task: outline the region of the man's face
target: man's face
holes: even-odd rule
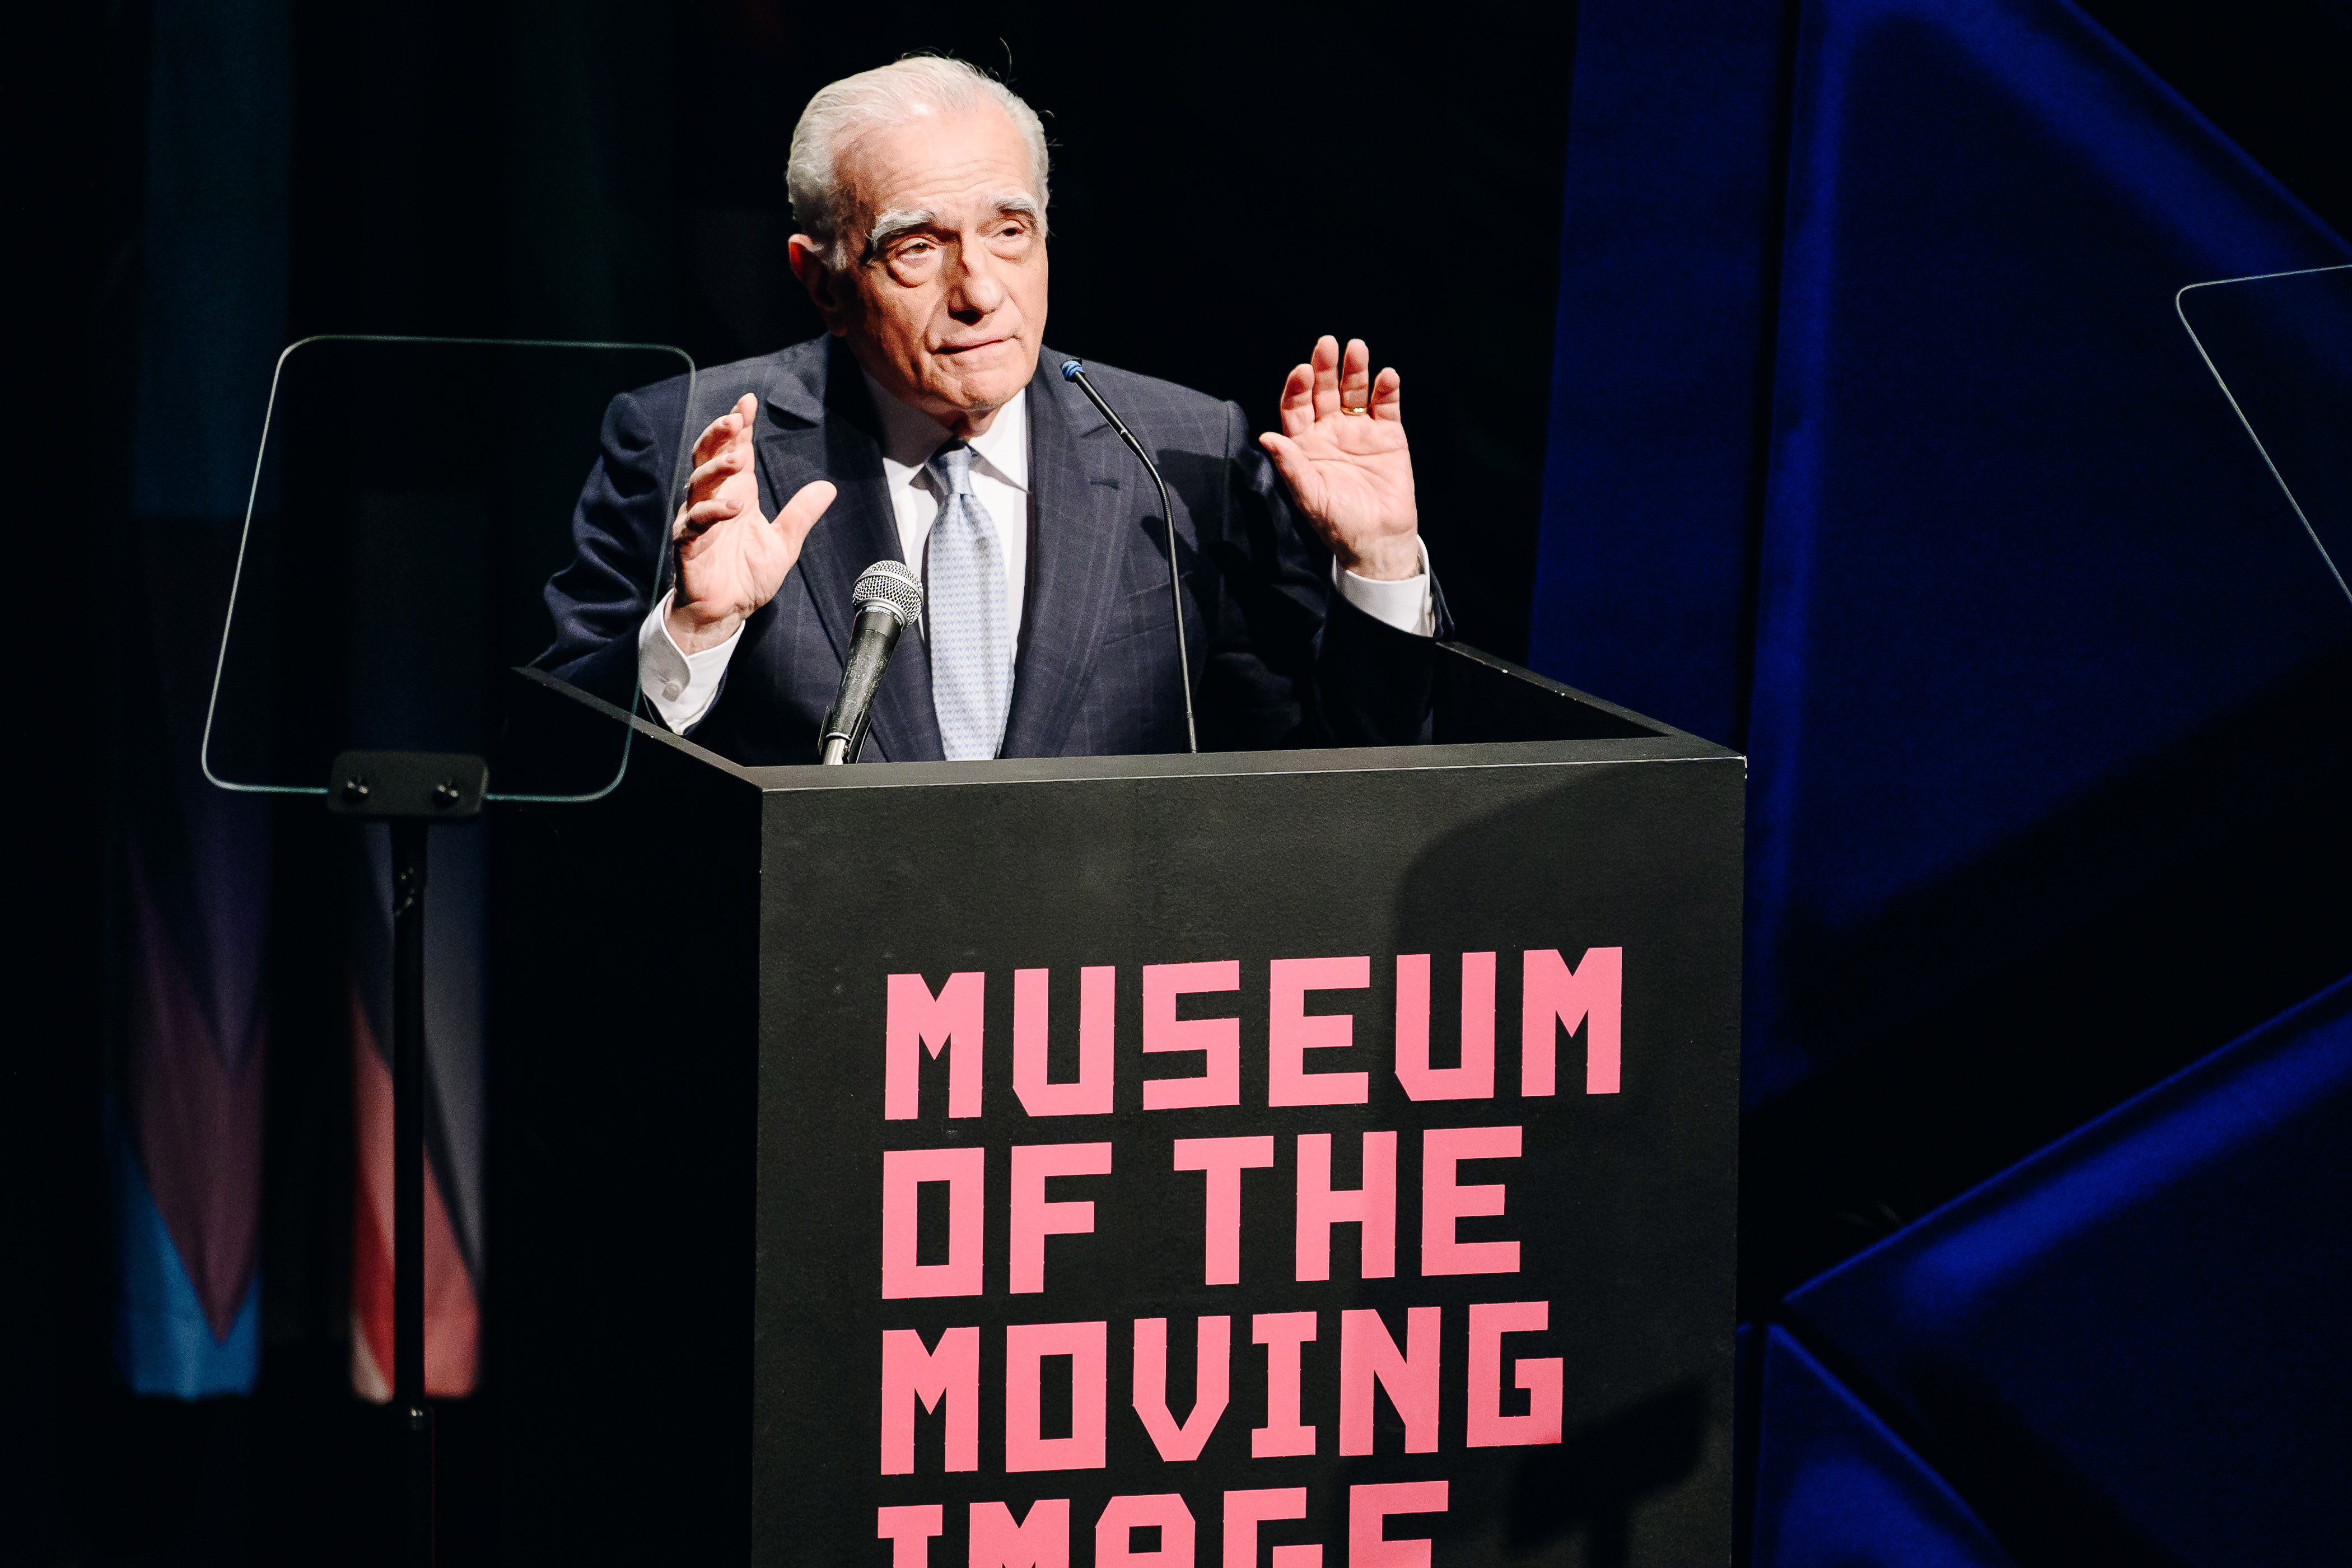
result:
[[[795,237],[793,265],[831,329],[884,388],[963,435],[984,429],[997,409],[1027,384],[1038,363],[1047,304],[1048,256],[1027,151],[1010,119],[991,104],[957,115],[928,114],[889,130],[869,132],[841,148],[837,163],[851,201],[842,244],[848,256],[845,272],[825,267],[813,242]]]

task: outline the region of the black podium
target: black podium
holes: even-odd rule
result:
[[[603,801],[509,818],[497,835],[498,1239],[484,1374],[500,1390],[506,1540],[531,1560],[1063,1564],[1724,1563],[1728,1555],[1743,760],[1716,746],[1454,646],[1442,648],[1435,743],[1421,748],[746,770],[638,721],[626,776]],[[599,705],[542,678],[542,701],[581,718]]]

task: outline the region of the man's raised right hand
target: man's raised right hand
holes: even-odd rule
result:
[[[676,587],[666,624],[670,636],[683,653],[697,654],[728,641],[748,617],[772,598],[799,555],[805,538],[838,492],[830,481],[812,481],[793,496],[772,521],[760,514],[753,438],[758,411],[757,398],[747,393],[729,413],[713,421],[696,441],[688,496],[672,528],[677,563]]]

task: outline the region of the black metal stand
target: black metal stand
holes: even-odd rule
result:
[[[435,1556],[435,1437],[433,1412],[425,1398],[424,1226],[425,1158],[425,911],[429,826],[478,816],[487,790],[487,766],[479,756],[415,752],[348,752],[337,757],[330,782],[329,808],[338,814],[386,822],[390,829],[393,868],[392,1073],[394,1091],[394,1408],[399,1424],[404,1522],[404,1562],[415,1568],[431,1568]]]
[[[434,1559],[434,1429],[425,1394],[424,1347],[424,921],[428,828],[426,822],[403,819],[390,822],[394,877],[393,1071],[394,1091],[394,1403],[401,1425],[405,1489],[406,1562],[429,1566]]]

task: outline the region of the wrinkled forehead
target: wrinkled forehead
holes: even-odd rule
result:
[[[864,132],[846,140],[837,151],[836,167],[851,205],[864,219],[886,212],[922,208],[950,221],[975,221],[990,215],[1006,195],[1025,195],[1034,204],[1034,176],[1025,142],[1009,117],[992,103],[960,111],[926,110],[895,125]]]

